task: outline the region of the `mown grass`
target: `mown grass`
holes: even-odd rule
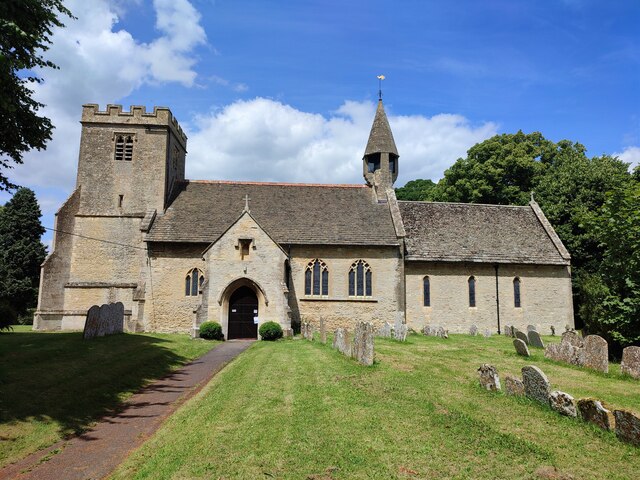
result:
[[[186,335],[154,334],[123,334],[83,341],[81,333],[52,333],[32,332],[30,326],[14,326],[14,332],[0,334],[0,467],[20,459],[31,453],[54,443],[65,436],[83,431],[104,414],[118,407],[122,401],[150,381],[161,377],[211,349],[218,342],[193,341]]]
[[[363,367],[323,345],[301,341],[262,342],[254,345],[212,380],[209,385],[168,420],[164,427],[113,474],[114,479],[257,478],[337,479],[350,478],[462,478],[474,479],[557,478],[619,479],[635,478],[640,468],[640,450],[618,441],[615,436],[579,421],[563,417],[532,401],[484,391],[478,385],[476,369],[483,362],[495,364],[501,374],[518,373],[523,365],[536,364],[547,373],[554,387],[578,396],[595,396],[612,404],[640,412],[640,383],[614,373],[608,376],[548,361],[538,349],[529,360],[516,355],[509,339],[495,336],[489,339],[454,335],[449,340],[411,335],[405,345],[392,340],[376,339],[377,363],[372,367]]]

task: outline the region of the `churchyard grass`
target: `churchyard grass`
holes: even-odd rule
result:
[[[105,413],[118,407],[121,402],[151,380],[159,378],[209,350],[218,342],[194,341],[186,335],[156,334],[123,334],[83,341],[81,333],[54,333],[32,332],[30,326],[14,326],[14,332],[0,334],[0,467],[20,459],[37,450],[49,446],[65,436],[83,431]]]
[[[376,338],[376,363],[371,367],[363,367],[326,346],[302,340],[258,343],[240,356],[170,418],[164,426],[114,473],[113,479],[251,478],[334,479],[372,478],[561,479],[634,479],[640,469],[640,449],[619,442],[615,435],[575,419],[563,417],[529,399],[484,391],[478,384],[477,368],[483,363],[495,364],[502,379],[508,373],[519,375],[521,367],[531,364],[539,366],[548,376],[554,389],[564,390],[576,398],[592,396],[619,407],[640,412],[640,382],[621,376],[616,364],[607,375],[547,360],[540,349],[532,348],[532,358],[518,357],[509,338],[494,335],[490,338],[453,335],[448,339],[410,335],[406,343]],[[545,342],[560,340],[545,336]]]

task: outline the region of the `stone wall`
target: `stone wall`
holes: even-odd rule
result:
[[[377,330],[385,321],[394,324],[397,312],[402,309],[402,263],[397,247],[382,247],[292,246],[290,250],[292,282],[291,294],[294,299],[292,307],[294,316],[301,317],[319,327],[319,318],[323,316],[327,330],[332,331],[338,328],[347,328],[353,331],[358,322],[372,322]],[[350,298],[348,292],[348,273],[351,266],[357,259],[363,259],[370,265],[372,272],[372,297],[368,299],[360,299]],[[305,295],[304,285],[306,265],[316,257],[325,262],[329,270],[329,295],[325,298]]]
[[[480,332],[486,329],[497,332],[495,269],[492,265],[475,263],[409,262],[406,267],[407,324],[418,332],[426,324],[441,325],[453,333],[467,333],[472,324],[477,325]],[[570,275],[567,267],[534,265],[499,265],[499,290],[501,331],[508,325],[513,325],[526,332],[526,325],[536,325],[540,334],[549,334],[551,325],[555,325],[556,331],[563,331],[566,324],[573,328],[573,313]],[[426,274],[430,277],[431,307],[423,307],[423,279]],[[469,307],[468,279],[472,275],[476,280],[476,307]],[[514,307],[513,280],[516,276],[521,280],[521,308]]]

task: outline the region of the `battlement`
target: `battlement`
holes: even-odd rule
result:
[[[100,110],[99,104],[85,104],[83,107],[81,123],[101,123],[122,124],[146,126],[157,125],[165,125],[171,128],[177,137],[186,145],[187,138],[181,127],[169,108],[165,107],[154,106],[152,112],[147,112],[146,107],[134,105],[130,107],[130,111],[123,111],[122,105],[108,104],[105,110]]]

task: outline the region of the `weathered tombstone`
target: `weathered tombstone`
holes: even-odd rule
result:
[[[578,399],[577,407],[583,420],[587,422],[592,423],[605,430],[613,430],[615,425],[615,419],[613,413],[608,409],[605,406],[602,402],[592,398]]]
[[[391,325],[387,322],[385,321],[379,332],[378,331],[379,336],[387,338],[391,337]]]
[[[523,332],[520,331],[516,332],[516,338],[521,340],[526,344],[527,344],[528,346],[529,342],[527,335]]]
[[[83,339],[91,339],[96,337],[99,329],[100,321],[100,314],[99,316],[100,308],[98,305],[94,305],[88,310],[87,314],[83,334]]]
[[[408,329],[407,325],[403,323],[400,323],[395,325],[394,332],[394,337],[396,340],[404,342],[406,339],[408,331]]]
[[[492,336],[492,332],[488,329],[484,331],[483,334],[485,338],[490,338]]]
[[[551,408],[558,413],[565,416],[573,417],[577,416],[576,406],[574,398],[570,395],[564,392],[558,391],[554,391],[549,394],[548,401]]]
[[[487,364],[482,364],[478,369],[480,380],[481,386],[487,390],[492,391],[497,391],[501,390],[500,382],[497,370],[494,366]]]
[[[469,331],[469,335],[474,336],[478,335],[478,329],[477,325],[473,324],[472,326],[471,324]]]
[[[327,334],[326,329],[325,322],[323,317],[320,317],[320,339],[321,343],[326,344],[327,338]]]
[[[371,323],[363,322],[359,322],[355,330],[351,352],[353,357],[360,363],[364,365],[372,365],[374,360],[374,327]]]
[[[534,325],[527,325],[527,333],[531,332],[532,331],[536,331],[537,333],[537,327]]]
[[[437,336],[444,339],[448,339],[448,330],[445,330],[444,327],[440,326],[439,326],[436,334]]]
[[[615,424],[615,433],[620,440],[635,445],[640,446],[640,417],[631,412],[623,410],[614,410]]]
[[[512,337],[512,327],[508,325],[507,325],[504,330],[504,335],[510,337]]]
[[[301,325],[301,332],[304,339],[311,341],[313,341],[313,335],[314,333],[312,324],[308,322],[303,322]]]
[[[567,343],[575,347],[582,348],[584,347],[584,341],[577,332],[572,330],[568,330],[562,334],[562,338],[561,343]]]
[[[427,324],[423,327],[422,332],[425,336],[433,336],[433,328],[431,325]]]
[[[588,335],[584,340],[584,366],[601,372],[608,373],[608,344],[605,339],[597,335]]]
[[[548,404],[548,400],[550,387],[550,384],[545,374],[537,366],[530,365],[522,368],[522,374],[525,391],[525,395],[543,404]]]
[[[551,335],[554,336],[555,336],[556,332],[555,331],[555,326],[551,325]]]
[[[333,340],[332,347],[340,351],[341,350],[339,347],[344,341],[344,330],[341,328],[339,328],[335,330]]]
[[[517,353],[518,354],[527,357],[531,356],[527,346],[524,341],[518,338],[517,338],[513,340],[513,344]]]
[[[629,375],[636,379],[640,379],[640,347],[636,346],[630,346],[623,349],[623,352],[620,370],[621,372]]]
[[[521,396],[525,395],[524,385],[521,380],[511,375],[506,375],[504,380],[505,386],[505,390],[506,394],[510,395]]]
[[[110,313],[112,314],[111,322],[111,328],[110,330],[112,334],[119,333],[123,333],[124,329],[124,304],[121,302],[117,302],[112,305],[112,309]]]
[[[539,333],[537,331],[533,330],[528,332],[528,335],[529,345],[533,347],[540,348],[544,348],[544,343],[541,338]]]
[[[559,355],[558,351],[559,349],[559,344],[555,343],[551,343],[553,344],[546,344],[545,349],[544,356],[553,360],[558,360]]]
[[[101,337],[106,335],[108,326],[106,320],[109,316],[109,312],[110,308],[109,304],[102,304],[99,309],[99,321],[97,335],[95,336]]]

